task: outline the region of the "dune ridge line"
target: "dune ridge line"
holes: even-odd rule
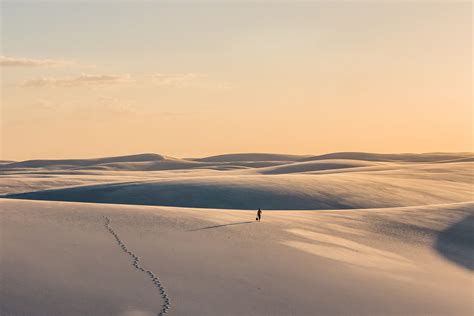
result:
[[[107,230],[112,234],[123,251],[134,259],[132,264],[136,269],[149,275],[154,285],[159,289],[160,295],[163,299],[163,303],[161,311],[156,315],[161,316],[167,313],[170,308],[170,300],[168,296],[164,287],[159,279],[151,270],[147,270],[140,265],[139,262],[140,260],[138,256],[131,251],[127,249],[125,244],[114,230],[110,225],[110,219],[104,215],[105,224],[104,225]]]

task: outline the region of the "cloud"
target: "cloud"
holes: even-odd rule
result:
[[[100,75],[82,74],[76,77],[70,78],[58,78],[46,77],[35,79],[26,80],[22,84],[22,86],[31,87],[44,87],[48,86],[57,87],[66,87],[89,86],[99,86],[115,84],[128,83],[133,82],[129,74],[121,75]]]
[[[20,85],[24,87],[80,87],[84,86],[95,87],[100,87],[118,84],[130,84],[149,85],[173,88],[193,88],[207,90],[227,90],[230,88],[228,85],[209,81],[205,75],[192,73],[178,74],[158,74],[139,76],[132,76],[128,74],[111,75],[103,74],[83,74],[78,76],[66,78],[56,77],[44,77],[26,80]]]
[[[24,58],[12,57],[0,56],[0,66],[9,67],[47,67],[64,66],[74,64],[71,62],[62,60],[44,59],[38,59]]]

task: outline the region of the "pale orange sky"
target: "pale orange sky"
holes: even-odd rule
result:
[[[402,152],[473,151],[472,66],[472,6],[470,2],[411,3],[392,1],[378,2],[256,3],[158,3],[126,2],[119,4],[106,1],[85,2],[23,3],[4,1],[2,5],[1,114],[1,159],[68,158],[93,157],[152,152],[179,157],[193,157],[235,152],[273,152],[303,154],[315,154],[339,151]]]

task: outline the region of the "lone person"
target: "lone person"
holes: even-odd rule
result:
[[[261,221],[261,217],[262,213],[261,209],[259,208],[257,212],[257,216],[256,220],[259,221]]]

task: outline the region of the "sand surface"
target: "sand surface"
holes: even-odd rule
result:
[[[201,159],[177,159],[156,155],[142,155],[89,161],[79,160],[60,161],[8,162],[0,166],[2,192],[6,198],[0,200],[0,245],[1,265],[0,310],[2,315],[157,315],[164,312],[174,315],[469,315],[473,313],[474,228],[473,167],[469,154],[393,155],[351,154],[326,157],[283,155],[226,155]],[[262,223],[256,222],[253,205],[265,204]],[[146,170],[162,161],[171,164],[172,169]]]

